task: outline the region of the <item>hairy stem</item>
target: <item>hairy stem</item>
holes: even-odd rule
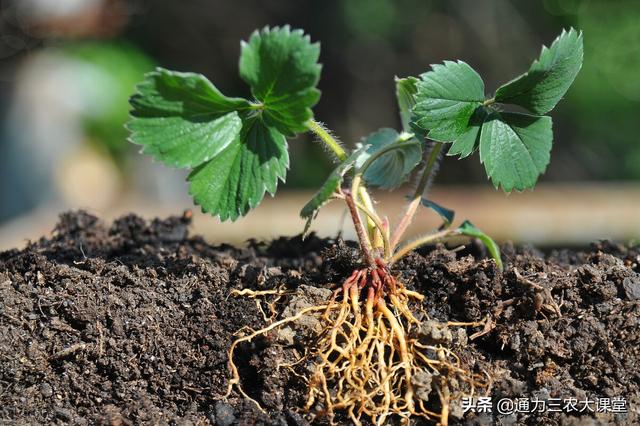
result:
[[[371,252],[371,244],[368,236],[364,228],[352,193],[348,191],[345,191],[345,200],[348,206],[361,247],[364,256],[367,263],[370,267],[375,267],[376,265]]]
[[[377,159],[386,154],[390,152],[395,150],[404,148],[407,146],[413,145],[416,143],[412,141],[403,141],[388,145],[372,154],[363,164],[357,172],[363,176],[366,171]]]
[[[364,205],[371,211],[375,211],[369,195],[362,183],[362,178],[369,167],[380,157],[394,150],[403,148],[409,144],[412,144],[413,142],[402,141],[398,143],[390,145],[376,152],[369,157],[355,175],[352,182],[352,194],[358,194]],[[384,231],[383,229],[375,229],[371,220],[367,220],[367,230],[368,228],[370,238],[374,241],[374,247],[378,249],[379,245],[375,241],[380,239],[381,235]]]
[[[384,251],[385,257],[389,257],[390,255],[391,246],[390,245],[388,232],[386,232],[381,220],[374,210],[370,210],[367,206],[356,201],[356,205],[367,217],[368,221],[370,221],[374,224],[376,232],[379,232],[380,237],[382,240],[382,246]]]
[[[483,102],[483,106],[489,106],[495,104],[496,102],[495,98],[490,98],[492,99],[488,99]]]
[[[334,154],[340,161],[344,161],[347,157],[346,151],[342,147],[338,141],[332,136],[330,131],[322,124],[312,119],[307,122],[307,126],[314,134],[320,138],[323,142]],[[370,211],[375,211],[369,195],[365,187],[363,186],[354,193]],[[374,239],[377,235],[374,223],[369,219],[367,219],[367,228],[370,238]]]
[[[440,142],[436,142],[433,147],[429,155],[427,163],[420,180],[414,192],[413,198],[420,198],[423,196],[425,191],[434,171],[435,166],[443,146],[443,143]]]
[[[345,151],[340,144],[330,133],[324,126],[315,120],[312,119],[307,122],[307,127],[317,136],[321,139],[324,143],[336,156],[340,161],[343,161],[348,157]]]
[[[377,216],[369,195],[362,183],[362,174],[358,171],[352,179],[351,194],[354,194],[354,200],[356,203],[356,207],[360,208],[362,206],[370,213],[367,213],[367,238],[375,243],[377,238],[380,233],[384,232],[381,228],[378,232],[375,222],[370,218],[373,216]],[[356,201],[360,198],[364,202],[361,204]],[[368,206],[367,204],[365,200],[368,200]],[[371,245],[372,249],[374,246],[372,243]]]
[[[459,233],[455,230],[448,229],[441,231],[418,238],[406,244],[398,249],[390,259],[388,263],[390,265],[396,262],[411,251],[423,245],[435,242],[447,237],[458,234]]]
[[[373,220],[370,214],[367,214],[367,230],[372,241],[372,244],[375,249],[379,248],[383,230],[380,227],[380,231],[376,228],[376,224]],[[364,184],[361,184],[358,190],[358,197],[363,205],[369,212],[373,212],[375,215],[375,209],[373,203],[369,194]]]
[[[432,177],[432,174],[443,145],[441,142],[436,142],[431,151],[428,159],[412,198],[400,222],[394,232],[391,241],[392,249],[394,249],[399,243],[402,237],[411,223],[419,206],[424,193],[429,182]]]
[[[385,253],[389,254],[391,249],[388,243],[388,235],[384,236],[385,230],[381,228],[379,218],[376,222],[373,217],[378,218],[370,196],[366,188],[362,183],[361,174],[354,177],[354,184],[352,187],[352,193],[355,201],[360,200],[362,204],[358,203],[358,208],[365,206],[367,217],[366,223],[367,227],[367,235],[370,247],[372,239],[376,243],[382,239],[383,247]],[[347,157],[346,151],[342,147],[338,141],[332,136],[330,131],[322,124],[312,119],[307,122],[307,127],[317,136],[321,139],[324,143],[336,156],[340,161],[344,161]],[[380,245],[376,244],[376,248]]]
[[[408,205],[406,210],[401,220],[395,230],[394,230],[391,242],[392,249],[394,249],[399,243],[404,233],[412,221],[416,211],[420,204],[421,198],[414,198]]]

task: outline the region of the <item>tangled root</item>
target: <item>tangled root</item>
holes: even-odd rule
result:
[[[403,288],[380,262],[378,268],[357,270],[334,293],[328,304],[304,309],[294,316],[286,318],[233,342],[229,352],[230,367],[232,372],[228,393],[233,385],[237,385],[241,393],[248,398],[239,385],[241,379],[233,362],[233,350],[239,344],[309,314],[318,315],[324,327],[315,344],[308,352],[306,358],[316,363],[314,373],[308,380],[309,390],[305,411],[315,411],[332,419],[336,411],[345,412],[355,424],[360,424],[363,416],[376,424],[384,424],[389,415],[397,415],[407,423],[410,417],[417,416],[447,424],[451,402],[473,394],[478,387],[485,387],[481,376],[464,369],[458,356],[440,343],[422,341],[418,332],[421,323],[410,311],[409,302],[422,300],[424,296]],[[432,388],[437,392],[438,401],[429,400]]]
[[[345,410],[354,423],[359,424],[363,414],[375,424],[383,424],[389,415],[397,415],[407,420],[412,416],[421,416],[447,425],[450,401],[463,395],[456,389],[452,389],[449,385],[453,379],[468,385],[465,394],[472,394],[476,386],[482,386],[480,379],[463,368],[459,358],[449,349],[441,345],[422,344],[412,331],[420,326],[420,322],[410,311],[408,303],[412,300],[422,301],[423,295],[404,289],[383,267],[371,271],[363,270],[355,272],[334,295],[342,295],[340,302],[332,301],[324,312],[322,319],[332,326],[320,338],[316,352],[320,360],[310,381],[309,397],[305,408],[309,409],[319,400],[330,418],[336,410]],[[430,389],[422,389],[419,378],[424,376],[438,380],[434,385],[440,397],[439,404],[428,400]],[[365,292],[363,313],[361,309],[360,292]],[[333,308],[337,302],[340,307],[336,314]],[[439,406],[439,413],[433,410]]]

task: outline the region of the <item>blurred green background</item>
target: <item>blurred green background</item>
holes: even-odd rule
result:
[[[236,72],[241,43],[255,28],[287,24],[304,29],[314,41],[321,41],[322,97],[315,110],[316,118],[328,124],[350,146],[376,128],[399,125],[394,95],[394,76],[417,75],[429,69],[429,64],[460,58],[474,67],[484,78],[488,92],[526,70],[542,44],[548,44],[565,28],[573,26],[585,31],[585,65],[566,98],[553,113],[555,138],[551,164],[540,182],[640,182],[640,1],[572,0],[519,1],[435,0],[334,0],[312,1],[290,0],[190,0],[12,0],[0,4],[0,223],[45,207],[49,213],[71,206],[110,212],[114,205],[137,206],[122,199],[169,206],[189,206],[182,173],[164,168],[137,154],[137,148],[126,143],[127,98],[144,73],[158,64],[171,69],[204,73],[226,94],[248,96],[248,90]],[[285,189],[316,188],[331,168],[320,146],[305,134],[290,143],[292,162]],[[476,155],[462,161],[446,158],[436,181],[440,185],[482,184],[491,191]]]

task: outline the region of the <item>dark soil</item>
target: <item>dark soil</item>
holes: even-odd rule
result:
[[[315,238],[278,239],[268,244],[250,241],[245,249],[208,245],[202,238],[188,236],[189,215],[147,222],[131,214],[108,226],[83,212],[63,215],[52,237],[33,242],[25,249],[0,253],[0,424],[278,424],[307,424],[309,417],[299,411],[307,392],[303,381],[279,365],[295,361],[305,348],[298,334],[287,342],[277,331],[238,348],[236,359],[246,391],[270,412],[266,416],[236,392],[222,400],[228,380],[227,351],[236,332],[244,327],[259,329],[266,323],[255,299],[229,296],[232,288],[272,289],[282,287],[312,294],[313,287],[332,288],[347,277],[357,263],[353,244]],[[503,415],[470,413],[451,423],[484,424],[640,424],[640,250],[599,242],[583,252],[558,251],[545,255],[533,249],[502,246],[506,267],[503,273],[474,246],[455,252],[439,247],[410,255],[394,271],[408,286],[425,294],[425,312],[438,321],[477,321],[489,316],[495,328],[462,346],[459,342],[482,328],[452,328],[458,343],[457,352],[470,370],[489,373],[493,380],[491,391],[494,403],[501,398],[536,398],[550,402],[552,398],[626,398],[628,413],[548,413]],[[280,318],[291,299],[284,299],[274,307]],[[562,312],[558,317],[546,289]]]

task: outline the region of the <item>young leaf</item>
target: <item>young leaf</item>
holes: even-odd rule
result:
[[[262,105],[262,114],[266,125],[276,127],[283,135],[291,136],[307,130],[305,124],[312,116],[311,107],[319,101],[320,93],[315,87],[319,79],[321,67],[318,63],[320,48],[318,43],[311,43],[301,30],[290,30],[289,25],[281,28],[268,28],[253,33],[248,42],[242,42],[240,62],[240,74],[243,80],[249,84],[253,95]]]
[[[405,132],[411,132],[410,122],[411,120],[411,111],[415,104],[415,95],[417,92],[417,84],[419,80],[414,77],[399,78],[395,76],[396,88],[396,96],[400,113],[402,127]]]
[[[356,161],[370,146],[365,145],[356,150],[333,170],[333,171],[319,190],[314,195],[310,201],[302,208],[300,215],[303,219],[307,219],[303,233],[304,237],[307,233],[310,225],[320,209],[328,202],[329,202],[342,183],[345,175],[354,165]]]
[[[552,121],[550,117],[538,117],[515,113],[493,113],[482,126],[480,141],[480,160],[484,164],[486,172],[496,188],[501,185],[504,191],[509,192],[513,189],[522,190],[529,188],[533,188],[539,175],[543,173],[550,159],[550,152],[552,144]]]
[[[258,116],[243,117],[242,129],[239,136],[221,152],[209,161],[195,168],[188,177],[190,184],[190,193],[204,212],[219,216],[222,221],[229,219],[233,221],[258,205],[266,192],[273,195],[277,188],[278,179],[284,180],[289,163],[286,138],[275,129],[267,126]]]
[[[421,80],[417,83],[416,104],[412,112],[412,122],[415,127],[429,131],[428,135],[430,139],[442,142],[452,142],[465,133],[474,112],[484,101],[484,84],[480,76],[467,64],[461,61],[456,62],[446,61],[442,64],[432,65],[432,70],[421,75]]]
[[[457,229],[459,233],[470,237],[479,239],[486,247],[492,257],[495,261],[499,269],[503,271],[503,265],[500,254],[500,250],[497,244],[487,235],[467,220]]]
[[[447,154],[448,156],[459,155],[462,159],[472,154],[478,145],[480,140],[481,127],[488,114],[484,107],[477,107],[469,121],[469,124],[467,128],[451,145]]]
[[[528,72],[520,76],[499,88],[496,92],[495,98],[497,102],[520,105],[535,114],[544,114],[552,110],[570,87],[582,66],[583,54],[583,40],[582,33],[572,28],[568,31],[564,31],[552,44],[550,48],[543,46],[540,58],[533,63]]]
[[[421,204],[426,207],[431,209],[437,213],[443,220],[444,224],[442,224],[446,227],[450,226],[453,221],[455,216],[455,212],[440,205],[432,201],[425,198],[421,198]]]
[[[422,158],[422,150],[421,145],[416,139],[408,140],[401,140],[399,134],[393,129],[387,128],[383,128],[369,135],[364,141],[364,145],[369,145],[369,148],[358,158],[357,163],[358,167],[362,167],[366,160],[376,153],[393,145],[396,144],[397,148],[383,154],[372,163],[365,171],[363,177],[368,184],[379,187],[383,189],[392,189],[402,184],[413,170],[420,162]]]
[[[244,99],[226,97],[202,75],[190,73],[181,73],[160,68],[145,75],[145,80],[137,86],[137,93],[129,100],[133,108],[128,126],[131,132],[130,141],[143,147],[142,153],[148,154],[170,166],[177,167],[194,167],[214,157],[236,139],[242,125],[236,110],[247,107],[249,103]]]
[[[332,173],[323,184],[320,189],[316,192],[310,201],[306,203],[300,212],[300,216],[303,218],[309,219],[313,217],[315,213],[327,203],[333,196],[343,181],[343,176],[337,173]]]

